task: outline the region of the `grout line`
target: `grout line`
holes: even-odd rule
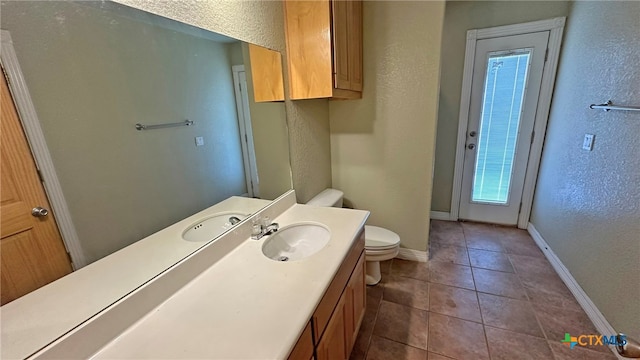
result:
[[[489,347],[489,343],[485,327],[485,322],[482,308],[479,297],[479,293],[475,284],[475,277],[473,273],[473,269],[471,269],[472,273],[472,278],[474,282],[474,286],[476,298],[480,315],[485,342],[488,357],[491,359],[491,352]],[[463,226],[461,225],[460,225],[463,230],[463,233],[466,246],[467,250],[467,254],[469,249],[468,244],[466,240],[466,232]],[[470,260],[470,264],[471,266],[471,262]]]

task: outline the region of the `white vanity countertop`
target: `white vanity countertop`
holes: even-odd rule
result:
[[[247,359],[285,359],[293,348],[338,269],[369,214],[367,211],[318,207],[295,204],[275,219],[281,227],[304,221],[320,222],[331,230],[331,241],[317,253],[299,261],[279,262],[269,259],[262,254],[261,246],[269,236],[257,241],[248,239],[153,310],[96,354],[95,359],[135,358],[140,359],[172,358]]]
[[[1,358],[25,358],[116,301],[156,275],[204,245],[206,242],[189,242],[182,239],[182,232],[190,225],[200,219],[222,212],[234,211],[244,213],[254,213],[271,203],[271,201],[239,197],[234,196],[214,205],[87,266],[16,300],[0,307],[2,337]]]

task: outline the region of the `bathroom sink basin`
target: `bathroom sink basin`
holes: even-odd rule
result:
[[[326,226],[319,223],[307,222],[290,225],[284,227],[266,239],[261,250],[265,256],[276,261],[296,261],[310,256],[316,253],[324,247],[330,241],[330,231]]]
[[[221,212],[208,217],[190,226],[183,232],[182,236],[184,240],[194,242],[202,242],[212,240],[234,226],[230,220],[233,216],[241,220],[242,220],[248,216],[247,214],[236,212]]]

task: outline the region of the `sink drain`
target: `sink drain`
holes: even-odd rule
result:
[[[285,262],[289,260],[289,257],[285,256],[281,256],[276,260],[283,262]]]

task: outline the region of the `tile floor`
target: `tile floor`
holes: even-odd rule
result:
[[[464,360],[499,359],[565,360],[616,359],[607,347],[599,346],[570,349],[560,342],[566,332],[573,334],[596,334],[597,330],[526,231],[517,229],[483,224],[432,221],[429,263],[421,263],[395,259],[382,263],[383,281],[376,286],[367,288],[367,310],[350,359],[385,360],[416,359],[427,360],[460,359]]]

